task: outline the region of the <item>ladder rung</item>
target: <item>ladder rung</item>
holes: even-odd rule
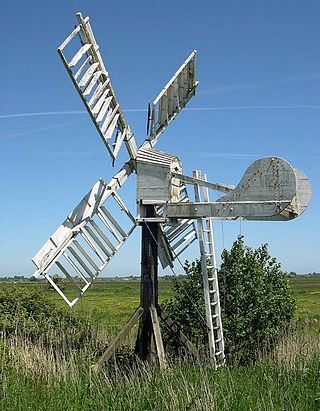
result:
[[[218,338],[220,339],[215,340],[216,345],[217,344],[222,341],[222,338]]]
[[[88,51],[91,46],[91,44],[84,44],[78,51],[74,56],[70,62],[68,63],[69,67],[74,67],[85,53]]]
[[[216,293],[218,291],[215,289],[211,289],[213,290],[209,290],[210,294]]]
[[[220,352],[216,352],[215,355],[215,356],[219,356],[223,354],[223,351],[218,351]]]
[[[213,314],[212,317],[214,319],[220,316],[218,315],[220,314]]]
[[[215,306],[219,303],[216,301],[211,303],[212,306]]]

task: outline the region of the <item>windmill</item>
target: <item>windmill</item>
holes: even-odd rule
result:
[[[77,13],[78,25],[57,50],[62,61],[91,118],[94,125],[114,164],[121,148],[125,146],[129,159],[109,182],[99,179],[62,224],[32,259],[37,268],[34,277],[44,276],[51,285],[70,307],[74,306],[138,226],[142,228],[141,255],[141,290],[140,305],[125,326],[112,342],[96,366],[96,370],[111,357],[120,343],[139,320],[136,352],[141,359],[152,363],[158,360],[161,367],[165,367],[165,359],[159,324],[159,319],[171,330],[194,357],[198,359],[199,353],[180,329],[163,311],[158,304],[158,257],[163,267],[172,266],[175,259],[195,241],[199,241],[209,342],[210,357],[216,365],[224,363],[224,345],[212,226],[213,219],[232,220],[288,220],[298,217],[308,205],[311,195],[311,188],[307,177],[284,160],[277,157],[268,157],[257,160],[249,167],[236,187],[226,184],[208,182],[205,174],[198,170],[191,176],[184,175],[179,157],[155,149],[158,138],[195,94],[198,83],[195,76],[196,50],[191,53],[153,102],[149,105],[147,138],[138,149],[134,135],[122,112],[90,25],[89,18]],[[117,192],[133,173],[137,175],[137,215],[131,212]],[[52,275],[57,271],[70,282],[70,288],[63,290],[55,282]],[[210,188],[225,194],[212,203],[209,198]],[[194,192],[194,202],[189,197],[186,185],[192,185]]]

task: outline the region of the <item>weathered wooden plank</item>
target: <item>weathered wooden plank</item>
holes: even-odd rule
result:
[[[116,114],[113,119],[109,126],[104,134],[105,139],[108,140],[110,139],[114,131],[118,121],[119,115],[120,114]]]
[[[74,239],[73,243],[78,249],[86,259],[96,271],[97,272],[99,272],[99,268],[90,256],[86,251],[79,243],[78,241]]]
[[[71,282],[80,293],[82,292],[82,288],[81,287],[69,273],[62,264],[61,262],[57,261],[56,260],[56,264],[61,271],[65,276],[65,277],[71,281]]]
[[[192,354],[194,358],[198,361],[200,360],[200,356],[199,352],[194,346],[191,342],[184,334],[175,322],[159,307],[157,307],[157,312],[160,318],[171,332],[173,332],[176,337],[181,343],[184,347],[188,349],[188,351]]]
[[[108,89],[104,91],[104,92],[92,109],[92,113],[95,115],[98,114],[104,104],[106,108],[105,111],[107,110],[111,101],[113,97],[111,96],[107,97],[110,90]],[[98,119],[97,120],[98,122]]]
[[[67,248],[69,251],[81,266],[87,273],[91,278],[93,278],[95,277],[97,273],[93,273],[81,258],[71,246],[67,247]]]
[[[89,222],[100,236],[110,248],[113,251],[111,252],[115,252],[116,251],[116,247],[114,246],[110,240],[106,235],[95,222],[94,220],[90,220],[90,222]]]
[[[157,313],[156,308],[152,305],[151,304],[150,311],[154,338],[156,346],[157,354],[159,362],[160,369],[164,370],[167,366],[165,358],[165,354],[163,344]]]
[[[96,116],[96,121],[98,122],[102,121],[105,115],[109,109],[111,101],[112,101],[113,97],[114,96],[110,96],[104,101],[102,106],[99,112],[97,118]]]
[[[96,71],[93,76],[88,85],[83,92],[83,96],[85,96],[89,95],[95,85],[99,79],[101,74],[102,74],[102,71]]]
[[[84,228],[89,234],[97,244],[106,256],[109,258],[111,257],[111,253],[109,252],[101,241],[93,231],[90,227],[86,226]]]
[[[140,318],[144,311],[142,307],[139,307],[133,314],[127,323],[114,339],[112,341],[97,363],[90,368],[95,372],[99,372],[105,362],[106,362],[115,354],[116,350],[120,345]]]
[[[71,68],[75,66],[85,54],[90,49],[92,45],[90,44],[84,44],[78,51],[71,60],[68,64]]]
[[[99,63],[97,62],[92,64],[91,64],[81,79],[78,84],[80,88],[81,87],[84,87],[87,83],[96,69],[99,65]]]
[[[89,55],[82,64],[78,70],[74,75],[74,79],[77,80],[80,76],[85,68],[89,63],[92,59],[92,55]]]

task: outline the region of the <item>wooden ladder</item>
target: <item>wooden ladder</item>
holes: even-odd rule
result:
[[[221,316],[221,312],[218,281],[218,274],[216,260],[213,237],[212,217],[207,217],[203,218],[201,217],[197,219],[198,227],[198,232],[201,260],[201,265],[203,277],[204,293],[206,315],[206,319],[208,330],[210,357],[216,367],[224,365],[225,361],[223,332]],[[194,184],[195,194],[195,198],[196,202],[210,202],[209,197],[208,188]],[[206,175],[197,170],[193,173],[193,177],[207,182]]]

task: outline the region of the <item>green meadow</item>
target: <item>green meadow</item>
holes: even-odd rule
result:
[[[85,294],[72,310],[82,315],[86,315],[95,320],[106,325],[115,324],[126,320],[139,305],[140,282],[136,279],[121,280],[120,278],[113,280],[101,280],[93,285]],[[320,276],[316,277],[308,277],[303,276],[290,279],[291,292],[297,303],[296,318],[320,319]],[[168,279],[160,279],[159,284],[159,303],[173,296],[172,287],[172,280]],[[59,295],[46,284],[41,284],[42,291],[60,306],[65,308],[66,305]]]
[[[156,366],[151,368],[140,363],[130,367],[124,360],[123,351],[116,363],[109,363],[100,374],[94,374],[89,367],[97,360],[112,337],[123,326],[139,303],[139,280],[103,280],[96,283],[73,309],[74,315],[91,324],[91,333],[89,338],[72,334],[67,328],[48,328],[35,337],[22,327],[9,334],[4,328],[0,335],[0,410],[65,411],[170,410],[174,411],[195,410],[232,410],[236,411],[259,410],[280,410],[307,411],[320,410],[320,335],[320,278],[305,277],[291,279],[291,287],[297,303],[296,317],[299,329],[284,336],[272,351],[263,353],[257,363],[247,367],[235,365],[215,370],[207,363],[194,364],[184,358],[170,360],[167,370],[161,372]],[[29,289],[36,287],[57,306],[69,310],[59,296],[44,283],[24,282],[16,286]],[[172,296],[172,280],[159,280],[159,302]],[[125,348],[134,343],[134,332],[125,342]],[[13,287],[4,283],[3,287]]]

